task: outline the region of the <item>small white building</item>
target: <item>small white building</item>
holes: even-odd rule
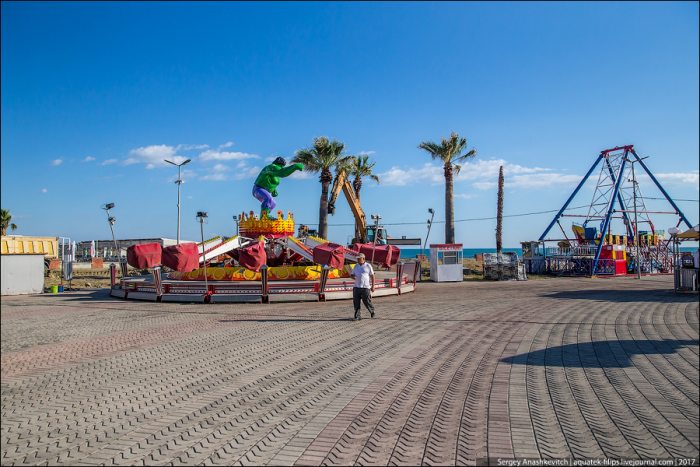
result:
[[[463,281],[463,244],[430,244],[430,280],[436,282]]]

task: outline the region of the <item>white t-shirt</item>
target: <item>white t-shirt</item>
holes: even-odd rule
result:
[[[354,288],[364,288],[368,289],[371,288],[370,276],[374,276],[374,272],[372,267],[369,263],[365,262],[363,265],[357,264],[353,267],[352,273],[355,277],[355,281]]]

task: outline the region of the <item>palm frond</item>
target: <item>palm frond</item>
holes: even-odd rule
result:
[[[345,147],[344,143],[334,140],[330,140],[326,137],[314,137],[312,145],[301,149],[297,151],[295,156],[292,160],[293,163],[299,163],[303,164],[306,172],[316,173],[325,169],[331,169],[339,165],[347,165],[351,156],[345,156]]]
[[[428,142],[423,142],[419,144],[418,148],[426,151],[430,154],[433,159],[443,159],[444,149],[445,148],[444,144],[440,145],[432,141],[426,141]],[[445,141],[443,138],[443,144]]]
[[[462,154],[468,144],[466,138],[460,138],[457,133],[452,132],[449,138],[441,137],[441,145],[431,141],[423,142],[418,147],[425,150],[430,153],[433,159],[439,159],[446,164],[454,164],[462,162],[472,157],[476,154],[475,148],[463,155]]]

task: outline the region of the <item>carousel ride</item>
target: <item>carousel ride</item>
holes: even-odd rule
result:
[[[352,298],[353,279],[349,277],[359,254],[363,253],[375,269],[375,296],[396,295],[414,291],[418,272],[412,263],[404,265],[399,261],[400,251],[396,246],[375,244],[355,244],[350,248],[307,234],[308,230],[303,228],[295,235],[294,215],[288,211],[286,219],[278,209],[276,218],[270,216],[280,179],[304,168],[298,163],[285,168],[285,161],[279,158],[263,169],[254,184],[253,194],[261,203],[260,216],[253,211],[238,215],[239,235],[228,238],[217,237],[198,243],[184,243],[163,248],[158,242],[131,246],[127,252],[127,263],[136,269],[150,269],[151,274],[129,277],[124,274],[127,268],[122,266],[122,278],[117,282],[114,270],[111,295],[120,298],[158,301],[223,302],[321,301]],[[170,271],[162,272],[165,265]]]

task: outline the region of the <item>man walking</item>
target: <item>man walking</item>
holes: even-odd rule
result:
[[[371,298],[371,292],[374,292],[375,284],[374,272],[372,266],[366,262],[365,255],[361,253],[358,256],[358,262],[354,267],[350,276],[356,280],[353,289],[353,301],[355,313],[353,321],[361,320],[360,305],[360,299],[369,311],[372,318],[375,318],[375,310]]]

